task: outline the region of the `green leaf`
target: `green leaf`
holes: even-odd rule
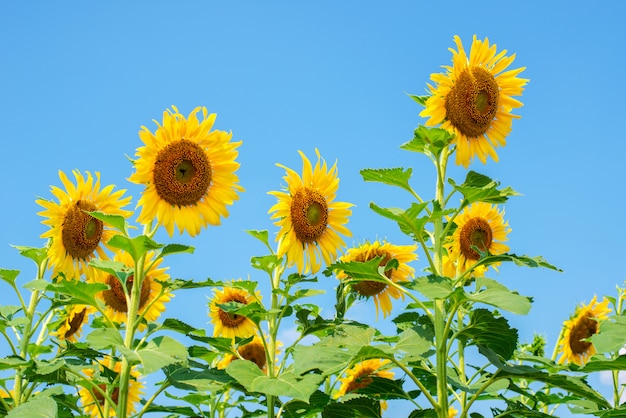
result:
[[[463,184],[457,185],[452,178],[448,179],[449,183],[459,192],[463,195],[467,204],[476,202],[499,203],[503,203],[507,201],[509,196],[517,196],[521,194],[509,187],[498,189],[499,183],[486,176],[473,171],[469,171]]]
[[[147,236],[143,235],[140,235],[133,238],[129,238],[123,235],[115,235],[108,241],[108,245],[114,248],[120,249],[130,254],[135,262],[146,253],[151,250],[155,250],[163,248],[163,244],[159,244]]]
[[[266,230],[245,230],[245,232],[246,232],[266,245],[264,246],[270,247],[269,242],[268,235],[268,231]]]
[[[552,265],[540,256],[532,257],[523,255],[519,256],[515,254],[501,254],[499,255],[488,255],[479,260],[476,264],[476,267],[483,265],[487,266],[492,264],[506,262],[512,262],[519,266],[535,268],[542,267],[562,272],[562,270]]]
[[[327,269],[342,272],[354,279],[380,281],[382,278],[379,266],[384,257],[380,256],[363,262],[359,261],[341,262],[334,263],[328,266]]]
[[[318,417],[323,408],[330,403],[330,396],[319,390],[316,390],[310,397],[308,402],[293,400],[287,401],[283,406],[283,417],[289,418]]]
[[[591,341],[598,353],[614,353],[619,351],[626,343],[626,317],[614,315],[609,320],[603,321],[600,324],[599,332],[591,336]]]
[[[123,339],[118,330],[110,328],[100,328],[94,330],[86,336],[86,340],[90,345],[93,349],[100,350],[107,349],[121,346],[125,345]]]
[[[121,232],[126,236],[128,235],[127,228],[127,224],[125,218],[119,215],[112,215],[97,211],[92,212],[86,212],[95,218],[100,220],[105,223],[111,226]]]
[[[58,408],[56,403],[52,398],[40,396],[32,398],[27,402],[9,411],[9,413],[5,416],[8,418],[57,418],[58,414]]]
[[[439,156],[443,150],[445,148],[451,144],[455,136],[444,129],[438,128],[431,128],[420,125],[414,131],[414,138],[411,140],[401,145],[400,148],[406,150],[433,156]]]
[[[585,366],[575,370],[587,373],[602,371],[621,370],[626,370],[626,355],[621,355],[614,359],[608,360],[603,356],[592,356],[589,362],[586,363]]]
[[[47,257],[47,248],[37,248],[33,247],[12,245],[12,247],[16,248],[22,256],[29,258],[35,262],[37,266],[40,266]]]
[[[92,266],[109,274],[119,278],[124,283],[128,277],[134,273],[132,269],[125,265],[124,263],[112,260],[107,260],[93,259],[88,263]]]
[[[385,169],[362,169],[360,173],[364,181],[374,182],[378,182],[402,188],[412,193],[412,189],[409,183],[412,173],[412,168],[405,169],[401,168],[387,168]]]
[[[397,208],[383,208],[378,206],[373,202],[369,204],[372,210],[380,215],[393,220],[396,221],[401,231],[412,238],[416,241],[425,240],[424,227],[429,220],[429,217],[424,217],[418,218],[419,214],[427,207],[428,203],[413,203],[409,209],[405,210]]]
[[[458,337],[469,341],[473,344],[487,347],[498,355],[507,360],[511,358],[517,345],[518,339],[518,333],[516,329],[510,327],[507,320],[502,317],[496,318],[493,313],[485,309],[475,309],[471,314],[469,324],[459,332]]]
[[[275,255],[268,255],[264,256],[251,257],[251,267],[262,270],[266,272],[271,275],[272,275],[275,270],[280,264],[280,259]]]
[[[96,300],[95,295],[109,288],[109,286],[103,283],[90,283],[73,280],[63,280],[53,283],[49,283],[45,288],[50,291],[70,297],[67,303],[72,304],[84,304],[93,306],[97,306],[98,302]]]
[[[12,286],[15,286],[15,280],[21,271],[17,270],[0,269],[0,278]]]
[[[440,276],[430,275],[417,278],[411,282],[401,283],[408,288],[416,290],[429,299],[446,299],[453,291],[452,285],[450,279]]]
[[[220,387],[233,381],[233,378],[227,374],[224,370],[213,369],[195,370],[176,366],[166,367],[167,380],[175,387],[186,390],[193,390],[210,392],[215,390],[216,387]]]
[[[180,244],[168,244],[163,246],[160,252],[159,257],[163,257],[169,255],[177,253],[194,253],[195,249],[193,246],[191,246]]]
[[[426,101],[432,96],[428,95],[418,95],[408,94],[409,97],[421,105],[424,106],[426,105]]]
[[[398,342],[394,345],[394,351],[401,353],[405,353],[405,362],[409,358],[414,360],[431,349],[432,345],[430,341],[429,341],[413,329],[408,329],[400,333]]]
[[[530,311],[531,305],[531,299],[509,290],[505,286],[494,280],[486,278],[476,278],[476,288],[479,289],[484,287],[484,289],[468,295],[468,300],[476,302],[485,303],[516,314],[526,315]]]
[[[227,373],[234,378],[249,391],[261,393],[268,395],[289,397],[301,401],[308,402],[309,398],[318,388],[323,379],[323,375],[313,374],[308,374],[300,376],[296,375],[293,371],[287,371],[276,377],[269,377],[264,374],[255,363],[245,360],[238,360],[230,363],[226,369]]]
[[[148,375],[170,364],[186,362],[187,358],[187,350],[186,346],[172,338],[167,336],[159,336],[148,342],[145,347],[140,348],[137,352],[143,367],[143,374]]]
[[[381,404],[379,400],[368,398],[364,396],[357,396],[342,402],[332,403],[325,407],[322,414],[322,418],[374,418],[381,417]]]

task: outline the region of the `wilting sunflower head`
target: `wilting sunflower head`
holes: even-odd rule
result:
[[[481,258],[481,253],[488,253],[494,255],[506,253],[510,248],[502,242],[508,240],[508,234],[511,230],[503,217],[504,211],[498,211],[498,206],[483,202],[476,202],[465,208],[454,220],[456,228],[446,245],[450,262],[455,263],[456,269],[464,273]],[[484,270],[476,269],[471,272],[475,275],[484,275]]]
[[[373,377],[388,379],[394,379],[394,373],[386,368],[391,361],[387,359],[383,360],[379,359],[370,359],[359,363],[350,369],[346,371],[346,375],[344,378],[340,378],[341,385],[338,392],[334,395],[336,399],[347,394],[355,392],[368,386],[373,382]],[[381,408],[386,409],[386,402],[381,400]]]
[[[110,380],[101,373],[106,369],[118,374],[121,372],[121,361],[116,361],[106,356],[99,364],[95,364],[93,368],[84,369],[83,372],[87,377],[85,386],[81,386],[79,390],[80,401],[83,407],[83,414],[95,418],[99,418],[103,416],[115,417],[117,415],[116,411],[119,394],[119,387],[114,387],[112,391],[108,394],[114,405],[109,405],[108,413],[104,410],[105,400],[106,399],[102,392],[106,393]],[[128,394],[127,412],[126,416],[130,416],[137,410],[144,385],[143,383],[139,381],[140,373],[133,366],[131,373]],[[119,383],[119,378],[114,381]]]
[[[150,266],[144,274],[140,292],[138,314],[148,322],[156,320],[165,310],[165,304],[171,300],[173,294],[169,292],[163,292],[163,285],[159,282],[166,282],[171,277],[166,273],[167,268],[160,267],[163,257],[155,261],[156,253],[148,252],[146,256],[145,266]],[[127,322],[128,308],[127,298],[135,284],[135,275],[131,274],[126,280],[126,293],[120,280],[112,274],[101,270],[97,270],[93,281],[109,285],[109,289],[99,292],[96,296],[104,302],[107,318],[118,323],[123,323]],[[127,253],[119,250],[114,256],[114,261],[122,263],[131,271],[135,268],[133,258]]]
[[[381,256],[380,266],[385,266],[390,260],[394,259],[398,261],[398,268],[387,270],[385,273],[388,279],[395,283],[409,281],[414,273],[414,268],[407,264],[417,259],[417,245],[399,246],[386,242],[382,242],[377,240],[372,243],[367,242],[359,246],[348,249],[346,253],[337,260],[341,262],[365,262]],[[356,283],[351,284],[351,290],[362,298],[373,298],[376,308],[377,316],[381,309],[385,318],[392,312],[392,305],[391,298],[395,299],[404,298],[403,294],[400,290],[381,281],[367,280],[363,280]],[[341,271],[337,273],[337,278],[341,280],[347,280],[352,279],[345,272]]]
[[[87,323],[90,315],[96,312],[96,310],[93,306],[79,304],[75,305],[69,305],[64,308],[61,314],[61,319],[62,321],[60,327],[55,331],[52,334],[57,336],[60,340],[64,340],[72,342],[76,342],[82,332],[82,328],[85,323]]]
[[[244,316],[231,312],[227,312],[218,305],[224,305],[232,302],[241,305],[247,305],[255,301],[260,301],[261,295],[258,290],[254,295],[242,288],[226,286],[222,290],[214,289],[214,296],[209,305],[209,315],[214,326],[213,336],[235,339],[235,337],[247,338],[255,334],[256,330],[254,322]]]
[[[598,297],[594,296],[591,302],[576,309],[574,317],[564,322],[564,329],[559,344],[559,352],[562,356],[558,359],[559,364],[572,363],[582,366],[587,362],[592,355],[596,354],[596,350],[593,344],[588,339],[599,331],[600,322],[606,320],[612,309],[608,307],[609,301],[606,297],[601,303],[596,302]]]
[[[163,115],[163,120],[154,133],[144,126],[138,134],[145,145],[137,149],[137,158],[134,162],[135,172],[130,176],[129,181],[146,186],[137,206],[142,208],[138,219],[141,224],[149,224],[155,221],[166,229],[171,238],[176,225],[180,233],[186,232],[193,236],[197,235],[204,226],[221,224],[221,218],[229,215],[227,207],[239,199],[238,193],[243,191],[236,173],[240,165],[236,160],[241,142],[231,142],[232,133],[211,129],[217,115],[208,113],[206,108],[200,107],[193,110],[186,119],[173,105],[171,110],[166,110]],[[202,112],[202,119],[198,118],[198,112]]]
[[[89,275],[91,270],[87,265],[90,260],[99,257],[103,259],[109,258],[103,248],[114,234],[113,230],[108,228],[103,222],[85,212],[103,212],[107,214],[128,217],[133,213],[122,208],[130,203],[131,197],[123,197],[125,190],[114,191],[114,185],[109,185],[101,189],[100,182],[100,174],[96,172],[94,177],[90,172],[86,172],[86,177],[77,170],[73,170],[76,185],[70,180],[64,172],[59,171],[59,176],[65,189],[54,186],[50,188],[58,202],[38,198],[35,202],[45,208],[39,215],[45,218],[42,223],[48,226],[49,230],[43,233],[40,237],[50,239],[48,253],[53,275],[69,279],[79,279],[82,273]]]
[[[495,44],[490,45],[488,39],[481,41],[474,36],[468,59],[460,38],[454,36],[457,50],[451,49],[453,66],[443,66],[448,72],[432,74],[431,79],[436,85],[429,85],[431,96],[426,102],[425,108],[419,115],[428,118],[426,125],[431,126],[439,125],[455,135],[456,151],[456,163],[467,167],[476,155],[484,164],[488,155],[495,161],[499,161],[494,147],[506,145],[506,138],[512,129],[512,120],[520,117],[510,113],[523,104],[512,96],[521,96],[524,87],[528,80],[517,77],[526,67],[508,70],[516,55],[506,56],[507,50],[498,51]]]
[[[336,202],[335,198],[339,182],[336,163],[329,169],[325,161],[321,159],[319,152],[316,148],[317,162],[314,168],[305,154],[299,151],[303,163],[302,176],[291,169],[279,164],[286,172],[284,179],[287,184],[287,191],[273,191],[268,193],[278,198],[278,202],[270,208],[269,213],[273,213],[270,219],[279,219],[274,223],[281,228],[276,237],[278,244],[277,257],[287,256],[287,266],[296,265],[299,274],[315,273],[320,270],[322,260],[327,264],[331,264],[336,258],[345,244],[341,236],[352,236],[346,225],[351,214],[350,208],[352,204],[344,202]]]

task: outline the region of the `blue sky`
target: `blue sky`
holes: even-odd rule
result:
[[[127,159],[141,143],[137,134],[142,124],[153,130],[165,109],[175,104],[185,115],[198,105],[218,114],[215,128],[233,132],[234,140],[243,140],[239,156],[241,185],[246,189],[221,227],[207,229],[195,240],[182,235],[172,241],[194,245],[197,253],[170,258],[171,275],[187,279],[265,278],[249,267],[249,257],[263,254],[262,246],[242,230],[261,229],[277,232],[266,213],[275,200],[265,192],[281,188],[283,172],[275,162],[300,170],[299,149],[312,158],[316,146],[330,163],[338,160],[341,183],[337,199],[356,204],[350,223],[355,242],[380,237],[408,245],[393,222],[379,217],[367,207],[372,200],[382,206],[406,206],[409,201],[401,190],[361,181],[360,168],[413,167],[413,187],[425,198],[432,198],[435,170],[425,157],[398,149],[422,120],[418,115],[421,109],[405,93],[423,94],[431,73],[450,63],[454,34],[461,36],[468,50],[473,33],[517,54],[514,66],[528,67],[522,76],[529,79],[507,146],[499,150],[500,162],[476,163],[469,167],[515,188],[525,196],[512,198],[504,208],[512,230],[509,243],[513,253],[543,256],[565,272],[504,267],[497,279],[535,300],[531,313],[525,317],[506,316],[526,341],[536,332],[545,334],[552,349],[562,323],[579,303],[604,294],[615,295],[615,286],[623,284],[626,228],[620,218],[624,201],[624,154],[626,147],[621,126],[625,107],[623,2],[607,1],[592,7],[589,2],[453,2],[376,1],[258,2],[251,1],[34,2],[0,3],[0,123],[2,127],[0,185],[5,194],[0,210],[0,267],[23,269],[22,280],[30,279],[35,271],[8,244],[43,246],[36,196],[50,198],[49,185],[59,185],[58,170],[101,171],[103,184],[114,183],[138,199],[142,189],[125,181],[133,170]],[[207,323],[205,294],[178,294],[168,307],[167,316],[179,316],[199,327]],[[453,166],[449,174],[460,182],[466,171]],[[365,304],[354,309],[359,316],[370,308]]]

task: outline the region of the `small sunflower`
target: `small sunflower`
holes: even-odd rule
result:
[[[155,252],[147,252],[145,263],[150,268],[145,272],[140,292],[138,314],[143,316],[146,321],[155,321],[165,310],[165,305],[174,295],[168,292],[161,294],[163,287],[161,283],[169,280],[170,276],[166,272],[167,268],[159,267],[163,259],[159,258],[155,263]],[[96,296],[104,302],[106,316],[114,322],[123,323],[127,321],[128,307],[124,290],[119,279],[111,274],[97,269],[94,275],[94,281],[108,285],[109,289],[99,292]],[[119,251],[114,256],[114,260],[122,263],[131,270],[135,267],[132,256],[125,252]],[[129,294],[134,284],[134,275],[130,275],[126,280],[126,287]]]
[[[336,399],[347,394],[355,392],[368,386],[373,382],[373,377],[389,379],[393,379],[395,374],[391,371],[386,369],[390,362],[388,359],[383,360],[379,359],[369,359],[355,365],[354,367],[346,371],[346,377],[338,379],[341,383],[339,390],[335,395]],[[381,401],[381,407],[384,411],[387,407],[386,401]]]
[[[84,369],[83,372],[89,381],[93,382],[98,387],[93,389],[92,386],[81,387],[79,390],[80,401],[83,407],[83,411],[84,415],[96,418],[104,416],[112,417],[117,416],[116,405],[108,405],[108,414],[103,410],[105,403],[105,398],[100,392],[97,388],[102,391],[107,391],[109,380],[99,374],[106,368],[118,374],[121,372],[121,361],[114,361],[109,357],[105,357],[102,361],[96,368],[100,370],[100,373],[93,368]],[[128,393],[127,413],[126,416],[132,415],[136,410],[138,406],[144,385],[138,380],[140,376],[139,372],[134,367],[131,371],[131,376]],[[119,387],[114,387],[110,394],[111,400],[117,404],[119,393]]]
[[[582,367],[590,357],[596,353],[596,349],[592,343],[586,340],[599,331],[599,326],[600,322],[607,319],[612,309],[608,307],[609,301],[606,297],[601,303],[597,303],[597,298],[595,295],[592,300],[588,305],[577,308],[573,318],[564,322],[564,329],[561,340],[558,343],[561,356],[557,363],[562,364],[568,362],[572,362]]]
[[[288,184],[285,192],[274,191],[268,193],[278,198],[278,202],[270,208],[269,213],[273,213],[270,219],[279,219],[274,223],[281,228],[276,238],[278,242],[277,257],[287,256],[287,265],[290,267],[296,264],[299,274],[316,273],[321,268],[321,258],[327,264],[332,264],[345,244],[340,235],[351,236],[350,230],[345,226],[351,214],[350,203],[334,201],[339,183],[336,162],[329,170],[325,161],[321,159],[319,151],[315,149],[318,159],[314,168],[304,154],[299,150],[303,163],[302,177],[293,170],[279,164],[286,172],[284,179]]]
[[[476,155],[485,164],[487,156],[499,161],[494,147],[506,145],[506,137],[512,129],[512,120],[520,117],[510,113],[513,109],[521,107],[522,103],[512,96],[520,96],[528,80],[517,77],[526,67],[505,71],[515,59],[515,54],[506,57],[507,50],[503,50],[498,53],[495,44],[490,45],[488,39],[481,41],[474,36],[468,59],[459,36],[453,36],[458,50],[450,49],[453,55],[453,66],[443,66],[448,72],[432,74],[431,79],[436,86],[428,85],[431,95],[426,102],[425,107],[420,116],[429,118],[425,124],[429,126],[440,125],[445,129],[454,134],[457,148],[456,163],[467,167]]]
[[[448,417],[451,418],[455,418],[457,415],[459,411],[453,406],[450,406],[448,410]]]
[[[210,303],[210,313],[211,321],[214,325],[214,329],[213,336],[235,339],[235,337],[247,338],[255,334],[256,330],[255,324],[249,318],[222,310],[218,305],[226,304],[230,302],[234,302],[243,305],[247,305],[255,301],[260,300],[261,296],[258,290],[254,296],[244,289],[236,287],[227,287],[222,290],[214,289],[214,296]]]
[[[90,260],[96,257],[107,259],[104,247],[116,231],[107,228],[103,222],[84,212],[100,211],[107,214],[128,217],[133,213],[122,208],[130,203],[132,197],[123,197],[125,190],[113,191],[115,185],[109,185],[101,189],[100,184],[100,174],[96,172],[94,177],[88,171],[85,178],[77,169],[72,172],[76,179],[76,184],[69,180],[65,172],[59,171],[59,176],[66,190],[54,186],[50,187],[52,194],[58,199],[58,203],[44,199],[36,199],[37,203],[46,209],[37,214],[45,218],[42,223],[51,228],[40,236],[50,239],[48,254],[54,277],[62,273],[64,278],[71,279],[79,279],[82,273],[90,273],[87,265]]]
[[[262,371],[266,371],[267,361],[265,346],[261,338],[257,335],[255,335],[252,341],[238,348],[239,357],[232,354],[227,354],[217,365],[217,369],[224,369],[232,362],[241,358],[255,363]]]
[[[463,272],[467,271],[472,265],[480,259],[480,254],[477,250],[494,255],[506,253],[510,248],[502,242],[508,239],[507,235],[511,230],[503,218],[504,211],[498,211],[497,206],[482,202],[476,202],[465,208],[454,220],[456,228],[447,244],[449,260],[456,263],[456,268]],[[473,274],[484,274],[484,269],[476,269]]]
[[[89,315],[90,315],[96,312],[95,308],[89,305],[76,304],[78,305],[70,305],[66,306],[62,314],[64,319],[61,325],[53,334],[57,336],[60,340],[64,340],[72,342],[77,342],[77,340],[81,335],[83,325],[88,322]]]
[[[217,114],[208,114],[206,107],[196,107],[186,119],[173,105],[171,110],[167,109],[163,114],[163,121],[162,125],[155,121],[158,126],[154,134],[144,126],[138,134],[145,145],[137,149],[134,165],[136,171],[130,176],[129,181],[147,186],[137,204],[141,209],[138,221],[143,224],[148,224],[155,220],[166,229],[171,238],[176,225],[181,235],[185,230],[192,236],[199,234],[200,230],[208,225],[219,225],[222,217],[229,216],[227,207],[240,198],[237,193],[245,190],[238,185],[239,179],[235,173],[240,165],[236,160],[241,142],[230,142],[232,134],[218,130],[211,130]],[[196,115],[202,111],[202,120]]]
[[[379,266],[383,266],[392,259],[396,259],[399,264],[398,268],[389,270],[385,273],[392,282],[401,282],[408,281],[413,274],[415,269],[407,264],[417,259],[417,245],[398,246],[385,242],[375,241],[372,243],[366,243],[354,248],[350,248],[338,261],[345,262],[357,261],[358,262],[365,262],[378,257],[383,257]],[[351,290],[356,293],[359,297],[368,298],[373,297],[377,315],[381,309],[385,318],[390,314],[392,309],[392,305],[391,298],[398,299],[404,297],[403,293],[399,290],[384,283],[370,280],[364,280],[351,285]],[[351,278],[344,272],[342,271],[337,274],[338,279],[345,280]]]

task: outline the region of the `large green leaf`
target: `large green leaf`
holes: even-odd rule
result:
[[[323,375],[313,374],[298,375],[291,371],[282,372],[278,377],[269,377],[254,363],[247,360],[238,360],[230,363],[226,369],[227,373],[234,378],[249,391],[254,392],[262,393],[266,395],[280,396],[284,396],[307,402],[309,398],[318,388],[323,379]]]
[[[259,256],[252,257],[250,261],[253,268],[259,269],[268,273],[268,274],[272,275],[276,268],[276,267],[280,265],[280,260],[277,256],[272,254],[273,255]]]
[[[136,261],[150,250],[155,250],[163,248],[163,244],[159,244],[147,236],[141,235],[131,238],[124,235],[115,235],[108,241],[108,245],[114,248],[120,249],[130,254],[135,261]]]
[[[626,317],[617,315],[610,318],[610,320],[600,322],[599,332],[591,336],[591,341],[598,353],[612,353],[617,352],[626,345]]]
[[[322,418],[374,418],[381,417],[381,410],[380,401],[362,396],[353,395],[351,398],[343,402],[332,403],[325,407],[322,413]]]
[[[455,136],[444,129],[427,127],[420,125],[414,131],[414,138],[406,143],[402,144],[400,148],[410,151],[417,152],[435,157],[440,155],[443,149],[450,145]]]
[[[362,169],[360,173],[364,181],[375,182],[380,182],[385,184],[399,187],[411,192],[413,191],[409,183],[412,173],[412,168],[404,169],[399,167],[397,168],[371,169]]]
[[[331,264],[326,268],[330,271],[332,270],[342,272],[354,279],[369,280],[380,281],[382,278],[379,268],[380,263],[383,259],[382,255],[381,257],[376,257],[366,261],[361,261],[339,262]]]
[[[167,336],[159,336],[150,341],[143,347],[136,352],[139,357],[143,368],[143,375],[148,375],[168,365],[176,363],[184,363],[187,359],[187,350],[186,346],[172,338]]]
[[[93,212],[87,212],[88,214],[97,219],[98,219],[121,232],[126,236],[128,235],[127,228],[127,224],[125,218],[119,215],[115,215],[103,213],[104,212],[95,211]]]
[[[47,284],[46,289],[53,292],[67,296],[69,298],[66,302],[76,304],[84,304],[93,306],[97,306],[95,295],[109,288],[105,283],[90,283],[73,280],[62,280],[57,282]]]
[[[27,402],[11,410],[6,416],[8,418],[57,418],[58,408],[56,403],[52,398],[40,396],[33,398]]]
[[[416,241],[426,240],[424,227],[431,217],[427,216],[419,218],[418,217],[427,206],[428,202],[420,203],[413,203],[410,208],[405,210],[398,208],[384,208],[379,206],[372,202],[369,206],[372,210],[380,215],[393,220],[396,221],[401,231],[412,238]]]
[[[226,384],[233,382],[233,378],[227,374],[224,370],[213,369],[197,370],[176,366],[166,367],[166,373],[168,382],[179,389],[205,391],[209,392]]]
[[[0,269],[0,278],[12,286],[14,286],[15,282],[15,280],[19,274],[21,272],[18,270]]]
[[[194,253],[195,249],[193,246],[191,246],[180,244],[166,244],[161,250],[158,257],[163,257],[167,255],[178,253]]]
[[[476,287],[480,291],[468,294],[468,299],[475,302],[479,302],[494,306],[507,311],[517,314],[525,315],[530,311],[531,305],[531,299],[510,290],[500,283],[494,280],[486,278],[476,278]]]
[[[446,299],[453,291],[450,279],[434,275],[430,275],[417,278],[411,282],[403,283],[407,288],[416,290],[429,299]]]
[[[516,329],[510,327],[507,320],[502,317],[495,317],[493,313],[485,309],[476,309],[471,312],[469,324],[459,332],[458,337],[467,340],[472,344],[487,347],[503,358],[509,360],[512,356],[518,343],[518,333]]]
[[[12,245],[13,247],[17,249],[22,256],[29,258],[35,262],[37,266],[40,266],[47,257],[47,248],[37,248],[33,247]]]
[[[467,204],[476,202],[499,203],[505,203],[509,196],[521,195],[511,188],[507,187],[499,189],[500,183],[486,176],[473,171],[469,171],[463,184],[457,185],[452,178],[448,179],[449,183],[459,192],[463,195]]]
[[[520,266],[536,268],[541,267],[547,268],[558,271],[562,271],[562,270],[549,263],[540,256],[532,257],[524,255],[508,254],[502,254],[498,255],[488,255],[480,259],[476,264],[476,266],[485,265],[485,266],[497,263],[508,262],[512,262]]]

